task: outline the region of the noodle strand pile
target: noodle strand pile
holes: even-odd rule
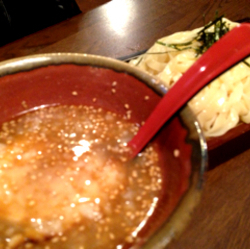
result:
[[[206,137],[213,137],[222,135],[242,122],[246,123],[250,123],[250,67],[246,64],[250,64],[250,57],[244,61],[238,64],[213,81],[190,100],[188,104],[200,123]],[[158,41],[144,54],[128,62],[160,78],[165,84],[166,88],[171,88],[175,83],[183,74],[199,57],[199,56],[194,48],[201,45],[195,38],[197,34],[203,27],[191,31],[179,32],[162,38]],[[222,19],[230,30],[239,24],[232,22],[225,18]],[[186,49],[177,49],[170,44],[187,44],[192,41],[191,45],[187,45]],[[214,25],[209,28],[212,32],[214,29]]]

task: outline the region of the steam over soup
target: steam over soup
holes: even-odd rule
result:
[[[157,154],[153,146],[149,147],[134,160],[126,160],[128,149],[125,144],[136,134],[138,127],[116,114],[92,107],[80,106],[57,106],[39,109],[28,113],[2,125],[0,136],[0,248],[27,248],[46,249],[61,248],[92,249],[96,248],[115,249],[121,249],[126,242],[133,242],[137,234],[157,203],[160,193],[162,181],[162,177]]]

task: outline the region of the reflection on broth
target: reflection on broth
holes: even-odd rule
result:
[[[48,107],[27,113],[15,120],[3,124],[0,136],[0,248],[29,248],[44,249],[63,248],[92,249],[98,248],[113,249],[122,249],[126,242],[133,243],[137,234],[145,224],[148,216],[152,213],[160,195],[162,177],[157,154],[153,147],[149,147],[134,160],[130,161],[125,158],[128,152],[126,144],[136,133],[138,129],[137,124],[132,124],[116,114],[92,107],[80,106],[58,106],[56,107]]]

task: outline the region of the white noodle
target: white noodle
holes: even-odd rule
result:
[[[194,98],[190,100],[188,104],[196,116],[200,123],[206,137],[221,136],[241,122],[250,123],[250,67],[244,63],[240,63],[213,81],[206,87],[201,90]],[[170,47],[155,43],[147,52],[147,53],[135,59],[130,61],[130,64],[135,65],[158,77],[165,82],[165,87],[170,88],[198,58],[194,49],[178,51]],[[159,41],[167,44],[181,44],[192,40],[203,27],[191,31],[179,32],[169,36],[161,38]],[[232,22],[227,19],[223,18],[223,22],[225,20],[230,30],[231,29],[239,24]],[[197,40],[191,46],[197,45]],[[250,57],[246,61],[250,64]],[[209,29],[213,30],[214,26]]]

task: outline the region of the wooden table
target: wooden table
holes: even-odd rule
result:
[[[0,48],[0,60],[37,53],[58,52],[73,52],[88,53],[109,56],[115,58],[120,57],[143,50],[151,46],[156,39],[170,34],[177,31],[191,29],[201,26],[214,18],[217,10],[219,15],[223,14],[231,20],[238,20],[250,17],[250,0],[224,0],[218,1],[202,0],[115,0],[113,1],[100,1],[100,3],[106,3],[88,12],[84,12],[72,18],[6,45]],[[174,241],[168,248],[173,249],[250,249],[250,149],[248,149],[206,173],[206,181],[202,200],[195,212],[192,220],[187,228],[178,241]],[[84,7],[84,0],[79,0],[79,5]]]

